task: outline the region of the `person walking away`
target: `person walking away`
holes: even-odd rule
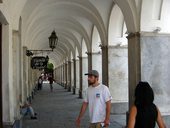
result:
[[[161,114],[157,106],[153,103],[154,99],[154,95],[153,91],[148,82],[139,82],[137,86],[136,85],[135,94],[135,100],[134,104],[131,109],[130,111],[128,124],[128,128],[155,128],[157,122],[159,128],[166,128],[165,124],[161,116]]]
[[[38,90],[42,90],[42,86],[43,82],[42,76],[41,75],[38,79]]]
[[[52,76],[51,74],[48,78],[50,86],[51,93],[52,91],[53,93],[53,82],[55,81]]]
[[[92,70],[87,73],[84,75],[88,75],[88,81],[90,86],[88,88],[86,92],[85,98],[84,99],[84,103],[83,101],[82,106],[78,117],[76,120],[76,126],[79,127],[80,127],[81,121],[84,114],[88,105],[89,108],[90,124],[89,128],[102,128],[103,126],[107,128],[108,128],[110,121],[111,102],[111,100],[112,98],[110,93],[108,87],[104,85],[99,83],[98,81],[99,79],[99,75],[98,71],[94,70]]]

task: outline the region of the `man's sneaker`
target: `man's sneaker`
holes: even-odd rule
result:
[[[37,117],[36,116],[32,117],[34,116],[31,116],[31,119],[37,119]]]
[[[39,114],[35,113],[34,113],[35,116]]]

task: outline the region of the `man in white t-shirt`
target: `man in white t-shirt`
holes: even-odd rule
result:
[[[108,127],[110,122],[110,118],[111,104],[111,100],[112,98],[109,91],[108,87],[104,85],[99,83],[98,81],[99,77],[99,75],[98,71],[94,70],[91,70],[91,71],[85,74],[86,75],[88,75],[88,81],[90,86],[88,88],[86,92],[86,93],[83,104],[82,105],[80,113],[76,121],[77,128],[78,127],[80,127],[80,124],[82,117],[84,114],[86,110],[87,106],[89,106],[90,123],[90,127],[88,128],[97,128]]]

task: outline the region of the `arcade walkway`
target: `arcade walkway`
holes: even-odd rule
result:
[[[34,98],[32,105],[34,109],[38,114],[38,120],[30,120],[29,116],[24,117],[22,125],[23,125],[23,128],[76,128],[75,124],[75,120],[79,112],[81,105],[82,100],[81,100],[77,98],[79,96],[75,95],[71,95],[73,94],[71,92],[67,92],[64,88],[56,84],[54,84],[54,92],[50,92],[48,84],[44,84],[43,86],[43,90],[37,93]],[[122,128],[125,123],[125,116],[123,115],[111,115],[111,127],[109,128]],[[88,111],[87,111],[82,121],[82,127],[80,128],[88,128]]]

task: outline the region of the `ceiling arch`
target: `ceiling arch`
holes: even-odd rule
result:
[[[29,42],[31,37],[33,39],[38,37],[40,38],[44,38],[44,36],[45,35],[50,35],[50,33],[52,29],[49,28],[51,28],[50,26],[52,24],[52,25],[54,24],[54,26],[56,25],[56,21],[55,23],[52,23],[51,22],[49,26],[49,24],[48,25],[44,24],[45,25],[42,25],[46,27],[42,28],[38,26],[33,27],[32,30],[29,31],[33,31],[31,33],[29,32],[26,33],[30,33],[30,37],[28,35],[26,38],[24,42],[25,42],[25,46],[26,44],[29,39]],[[89,43],[89,39],[87,34],[85,30],[80,30],[80,27],[76,26],[74,27],[76,28],[73,28],[74,26],[68,22],[64,23],[66,22],[59,21],[61,22],[57,22],[58,24],[57,28],[56,26],[55,29],[56,27],[57,33],[57,34],[63,31],[68,31],[71,32],[69,33],[75,37],[75,38],[77,37],[73,34],[70,33],[73,33],[73,31],[76,31],[78,33],[83,33],[81,34],[85,35],[87,44],[87,46],[89,46],[88,41]],[[45,37],[46,39],[43,40],[46,40],[46,42],[48,37]],[[41,34],[43,36],[38,36]],[[81,43],[77,44],[75,45],[81,45],[79,44]],[[31,41],[32,43],[34,42],[32,41]],[[46,31],[47,33],[45,33]],[[64,26],[66,27],[63,27]],[[47,31],[48,29],[48,32]]]
[[[107,34],[103,34],[103,32],[105,33],[104,25],[101,25],[102,20],[99,14],[96,10],[94,6],[92,6],[92,4],[86,1],[86,4],[82,4],[82,0],[80,3],[78,0],[74,0],[70,2],[71,1],[65,0],[61,0],[63,1],[57,0],[59,1],[54,1],[51,3],[51,0],[50,1],[50,3],[47,4],[46,1],[42,2],[41,3],[32,13],[31,16],[29,16],[27,20],[27,24],[24,26],[30,26],[28,25],[33,23],[32,22],[42,16],[47,15],[50,22],[50,18],[56,17],[65,17],[72,16],[72,19],[76,17],[73,16],[86,17],[86,19],[88,19],[97,26],[101,34],[101,36],[105,36]],[[49,15],[53,14],[53,16],[51,17]],[[49,13],[49,9],[50,7],[50,11]],[[88,5],[90,4],[91,6]],[[85,36],[84,38],[86,39]]]

